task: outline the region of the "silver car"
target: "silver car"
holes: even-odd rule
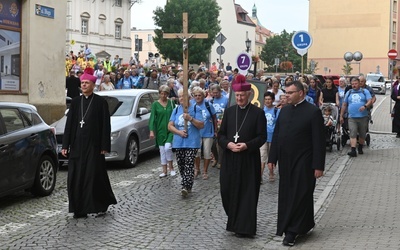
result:
[[[384,77],[382,74],[378,74],[370,73],[366,75],[366,84],[372,88],[375,93],[385,95],[386,93],[386,85]]]
[[[158,100],[158,91],[145,89],[130,89],[126,90],[101,91],[95,93],[103,97],[108,101],[111,117],[111,151],[106,156],[106,161],[122,161],[126,167],[134,167],[137,163],[140,154],[155,149],[155,140],[149,138],[149,121],[152,103]],[[66,120],[66,115],[51,126],[56,127],[59,157],[60,164],[68,160],[61,155],[62,138],[64,131]]]

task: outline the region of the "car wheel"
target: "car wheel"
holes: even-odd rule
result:
[[[125,166],[129,168],[135,167],[138,160],[139,152],[138,141],[135,136],[130,136],[127,143],[126,152],[124,163]]]
[[[50,156],[45,155],[40,158],[35,177],[34,184],[31,190],[32,194],[39,196],[46,196],[50,195],[53,191],[55,187],[56,179],[56,165],[54,161]]]

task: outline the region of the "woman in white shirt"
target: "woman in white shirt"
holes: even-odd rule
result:
[[[110,80],[110,75],[106,74],[103,78],[104,82],[101,83],[100,87],[100,91],[107,90],[114,90],[115,88],[113,84]]]
[[[280,96],[285,94],[284,93],[280,88],[279,89],[280,84],[279,80],[275,79],[274,79],[272,84],[272,88],[267,91],[274,93],[273,94],[275,95],[275,99],[273,103],[274,106],[278,106],[280,101]]]

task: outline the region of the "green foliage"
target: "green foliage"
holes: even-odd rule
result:
[[[279,58],[280,62],[287,61],[292,62],[293,66],[293,71],[301,71],[301,60],[302,58],[293,47],[291,42],[292,36],[296,32],[288,33],[284,29],[281,34],[272,37],[266,40],[266,44],[263,49],[261,53],[261,60],[265,62],[268,66],[267,71],[275,71],[275,58]],[[305,62],[307,61],[307,54],[303,57]],[[287,53],[288,57],[285,57],[285,53]],[[278,69],[279,72],[279,66]]]
[[[350,75],[353,69],[350,64],[346,63],[347,64],[343,65],[342,71],[343,71],[345,75]]]
[[[319,69],[318,66],[318,62],[314,62],[314,68],[312,67],[311,62],[312,61],[310,61],[307,66],[308,67],[304,69],[304,73],[307,74],[315,74],[315,72]]]
[[[200,1],[186,0],[170,0],[166,5],[164,9],[159,7],[154,12],[153,18],[156,26],[161,27],[155,30],[154,42],[156,46],[165,59],[168,58],[173,61],[183,61],[183,45],[181,39],[163,39],[163,33],[179,33],[183,32],[182,13],[187,12],[189,21],[188,24],[188,29],[189,33],[208,33],[208,39],[189,39],[189,63],[197,64],[203,61],[208,61],[208,56],[214,43],[215,39],[221,28],[218,20],[220,8],[215,0],[204,0]]]

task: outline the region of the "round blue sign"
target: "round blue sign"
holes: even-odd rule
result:
[[[237,60],[237,65],[239,69],[240,70],[244,71],[248,70],[251,66],[251,58],[249,54],[245,53],[242,53],[238,55]]]
[[[306,31],[299,31],[295,33],[292,38],[292,44],[295,49],[300,50],[306,50],[311,47],[312,43],[312,38],[310,34]]]

